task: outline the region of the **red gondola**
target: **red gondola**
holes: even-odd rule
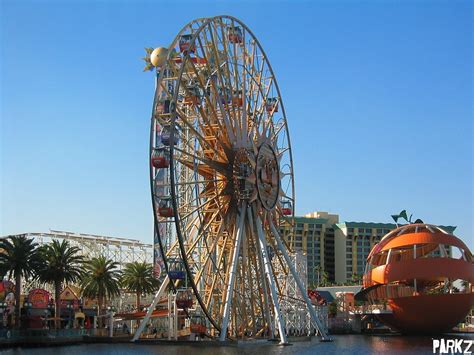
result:
[[[234,43],[239,43],[237,44],[243,43],[243,39],[242,28],[238,26],[234,26],[236,27],[232,27],[228,28],[227,33],[228,38],[229,42]]]
[[[193,297],[192,293],[188,290],[184,290],[182,291],[178,291],[177,295],[176,296],[176,305],[180,308],[184,309],[185,308],[191,308],[194,304]]]
[[[167,168],[169,167],[170,163],[169,155],[163,149],[159,149],[161,150],[156,151],[155,155],[151,157],[151,163],[156,169]]]
[[[204,317],[205,316],[197,315],[192,315],[191,318],[190,327],[190,331],[201,336],[204,336],[207,332],[206,321]]]
[[[205,65],[207,62],[206,58],[196,57],[190,57],[189,60],[196,65]],[[179,64],[183,62],[183,60],[180,56],[173,58],[174,61]]]
[[[285,216],[292,215],[292,207],[290,202],[288,201],[282,201],[282,206],[281,211],[282,209],[282,214]]]
[[[242,90],[234,91],[234,94],[232,99],[232,103],[233,105],[238,107],[242,107],[243,103],[242,92]]]
[[[160,136],[161,137],[161,141],[164,146],[169,146],[171,142],[171,129],[169,125],[166,125],[165,127],[164,125]],[[178,139],[175,135],[173,144],[176,145],[178,140]]]
[[[184,35],[181,35],[179,42],[179,48],[181,52],[185,54],[190,53],[194,53],[195,51],[195,46],[191,43],[192,35],[188,34]]]
[[[265,103],[266,112],[269,114],[276,112],[278,112],[278,99],[276,98],[267,98],[266,105]]]
[[[170,100],[162,100],[164,101],[159,101],[156,107],[156,114],[160,115],[163,114],[169,114],[170,112]]]
[[[169,197],[163,197],[159,202],[158,214],[162,217],[168,217],[166,218],[172,217],[174,216],[174,212],[172,207],[171,206],[171,202]]]
[[[188,85],[186,95],[183,102],[186,105],[198,105],[199,103],[199,99],[200,95],[199,90],[196,85]]]
[[[218,88],[218,93],[220,97],[221,103],[225,105],[231,103],[231,99],[232,95],[231,94],[231,90],[227,87],[223,88],[221,87]]]

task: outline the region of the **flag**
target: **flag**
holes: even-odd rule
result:
[[[398,223],[398,219],[401,218],[405,219],[405,221],[409,222],[406,210],[402,210],[398,215],[392,215],[390,216],[394,219],[395,223]]]

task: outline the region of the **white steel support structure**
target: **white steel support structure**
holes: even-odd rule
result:
[[[301,293],[309,311],[311,315],[311,318],[317,329],[323,341],[331,341],[331,338],[327,334],[308,296],[305,288],[299,277],[283,244],[277,228],[274,226],[273,221],[269,220],[269,224],[274,237],[277,243],[279,248],[282,253],[293,276]]]
[[[139,339],[139,338],[151,316],[158,302],[161,298],[164,295],[169,283],[169,278],[167,275],[164,279],[151,304],[147,311],[147,312],[139,327],[135,333],[131,341],[134,342]]]
[[[267,243],[265,237],[260,217],[258,216],[256,220],[257,233],[258,235],[260,246],[260,250],[262,257],[264,263],[265,271],[271,292],[270,292],[274,308],[275,317],[278,327],[280,339],[280,344],[286,344],[289,342],[287,340],[284,322],[280,308],[278,297],[276,290],[271,264],[268,255]]]
[[[244,221],[245,221],[247,204],[244,201],[239,210],[239,220],[237,234],[235,244],[234,254],[232,260],[229,282],[227,286],[226,299],[224,307],[224,314],[219,341],[225,341],[227,334],[227,330],[229,319],[230,311],[232,304],[232,300],[234,292],[234,285],[236,274],[238,260],[240,252],[240,248],[243,238],[245,238]]]
[[[120,270],[128,263],[136,261],[141,262],[151,263],[153,257],[152,250],[153,246],[135,239],[123,238],[72,232],[51,230],[46,233],[28,233],[13,235],[8,235],[0,237],[1,239],[16,236],[24,236],[32,239],[40,245],[48,244],[55,240],[65,240],[69,242],[71,246],[75,246],[79,248],[79,254],[88,258],[102,255],[109,259],[119,263]]]
[[[281,307],[285,318],[286,324],[287,334],[292,335],[299,335],[310,334],[312,326],[309,310],[308,310],[295,280],[291,273],[286,273],[285,270],[276,270],[280,276],[281,283],[285,285],[284,291],[284,295],[282,298]],[[306,266],[307,261],[301,250],[297,250],[289,255],[301,281],[306,290],[307,279]]]
[[[168,340],[177,340],[178,336],[178,311],[176,303],[176,295],[177,294],[172,291],[171,290],[168,294]]]
[[[275,335],[275,330],[274,323],[270,309],[268,294],[267,290],[269,289],[265,276],[261,274],[260,280],[264,298],[264,307],[265,317],[268,321],[268,326],[270,329],[270,338],[273,339]],[[250,229],[253,233],[254,229],[254,225],[252,213],[251,209],[248,209],[248,218]],[[261,270],[264,270],[264,266],[262,258],[261,253],[257,253],[258,262],[260,266]]]

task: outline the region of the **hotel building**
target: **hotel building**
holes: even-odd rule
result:
[[[325,212],[314,212],[301,217],[294,217],[294,230],[289,223],[281,225],[281,232],[289,247],[293,250],[301,250],[307,259],[307,285],[313,286],[318,284],[318,277],[321,278],[322,272],[326,273],[328,281],[338,283],[344,283],[361,278],[364,272],[367,258],[373,246],[379,242],[386,234],[397,227],[395,223],[351,222],[339,222],[339,215]],[[439,226],[449,233],[453,233],[456,227],[450,226]],[[450,257],[452,252],[448,246],[447,252]]]

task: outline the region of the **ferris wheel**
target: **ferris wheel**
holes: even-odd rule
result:
[[[186,273],[186,285],[192,289],[198,305],[207,318],[213,332],[223,340],[228,336],[238,338],[279,335],[281,342],[286,343],[285,325],[280,306],[286,278],[290,273],[299,280],[289,257],[287,246],[279,234],[280,223],[285,219],[291,221],[295,203],[293,165],[288,127],[282,99],[275,76],[265,53],[252,32],[238,19],[229,16],[195,19],[181,30],[168,48],[147,49],[147,69],[156,69],[157,76],[151,123],[150,146],[150,179],[155,223],[156,271],[162,271],[166,276],[159,293],[169,285],[178,289],[182,283],[182,273]],[[300,280],[300,290],[315,325],[324,339],[325,335]]]

